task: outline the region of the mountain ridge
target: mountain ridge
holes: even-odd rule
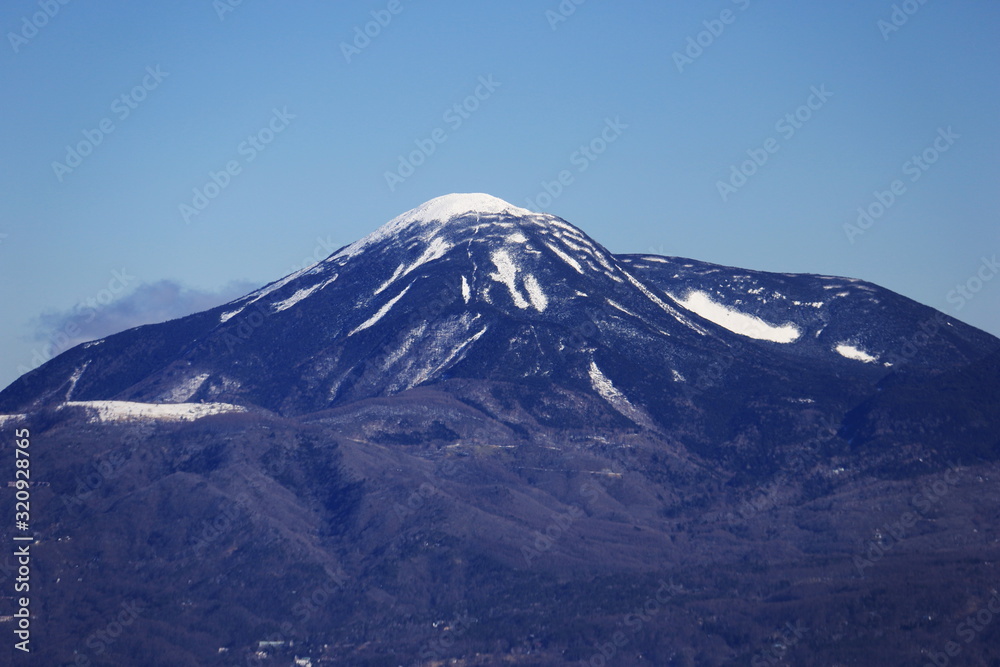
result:
[[[104,627],[122,600],[136,601],[144,612],[104,657],[113,664],[178,665],[286,664],[303,655],[317,664],[395,665],[423,659],[450,619],[466,619],[435,655],[467,665],[592,663],[610,640],[620,649],[605,664],[749,665],[786,622],[811,628],[784,656],[800,665],[912,661],[969,613],[971,591],[993,587],[1000,497],[1000,340],[888,290],[848,278],[758,272],[651,254],[613,254],[568,222],[475,195],[450,197],[411,210],[324,260],[211,310],[129,330],[69,350],[0,391],[0,427],[30,430],[38,583],[39,647],[48,664],[79,664],[80,639]],[[906,535],[895,529],[917,493],[924,498]],[[985,664],[995,643],[985,637],[967,653]],[[14,495],[0,496],[0,511],[13,513]]]
[[[824,354],[887,369],[902,359],[905,335],[922,321],[938,321],[935,364],[945,360],[940,350],[951,349],[952,363],[969,362],[991,337],[867,282],[846,278],[760,272],[650,255],[614,255],[559,217],[529,212],[486,194],[453,194],[434,199],[394,218],[365,237],[322,260],[222,306],[167,323],[140,328],[146,340],[194,334],[154,371],[155,362],[127,366],[118,362],[121,354],[133,360],[142,353],[130,346],[102,355],[101,346],[137,335],[127,332],[84,344],[28,374],[0,393],[0,411],[21,412],[46,403],[33,384],[54,399],[65,384],[67,395],[94,400],[132,399],[166,403],[189,399],[182,389],[201,377],[215,388],[197,396],[198,400],[246,403],[226,387],[247,378],[213,377],[212,366],[234,355],[247,353],[247,342],[268,337],[280,346],[293,327],[307,338],[326,341],[326,346],[312,345],[311,373],[351,347],[354,357],[390,357],[415,341],[399,340],[393,351],[390,331],[376,325],[386,316],[400,326],[391,311],[419,312],[426,303],[442,304],[453,345],[432,367],[431,359],[383,388],[407,386],[415,380],[426,381],[460,363],[488,332],[490,316],[531,312],[541,326],[612,331],[656,345],[684,339],[676,358],[692,345],[711,349],[704,354],[738,353],[745,344],[786,343],[781,356],[809,356],[817,363],[840,363]],[[179,372],[182,365],[203,366],[156,393],[137,386],[156,384],[146,373]],[[323,300],[324,320],[295,314],[318,298]],[[415,322],[405,323],[426,347],[432,337]],[[918,315],[896,323],[887,314],[902,307]],[[291,408],[271,400],[256,405],[285,413]],[[685,377],[695,369],[690,365],[670,369],[669,375]],[[53,374],[49,371],[75,356],[72,369]],[[567,335],[553,331],[555,349],[565,347]],[[351,368],[342,368],[339,384],[354,382]],[[329,406],[337,400],[333,377],[328,379]],[[258,370],[280,376],[284,370],[264,364]],[[111,395],[92,390],[101,383],[113,390]],[[307,360],[297,358],[284,364],[303,367]],[[368,339],[359,350],[353,339]],[[325,407],[313,402],[308,409]]]

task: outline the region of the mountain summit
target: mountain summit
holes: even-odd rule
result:
[[[46,664],[222,665],[244,664],[657,664],[904,664],[985,605],[992,589],[1000,498],[988,483],[1000,474],[1000,340],[871,283],[843,277],[770,273],[647,254],[615,254],[560,217],[527,211],[485,194],[456,194],[432,199],[318,262],[215,309],[82,343],[0,391],[0,427],[30,435],[31,495],[32,612],[41,620],[39,658]],[[103,640],[125,604],[139,611],[114,641]],[[968,659],[987,664],[990,640],[964,646]],[[0,512],[14,516],[14,493],[0,497]],[[775,630],[795,627],[795,642]]]
[[[398,221],[425,220],[447,220],[467,213],[488,214],[498,214],[505,213],[516,216],[530,215],[531,211],[514,206],[499,198],[483,193],[453,193],[432,199],[417,207],[403,214],[388,224]]]

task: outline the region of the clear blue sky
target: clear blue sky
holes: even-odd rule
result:
[[[39,1],[9,0],[0,10],[0,146],[0,342],[0,387],[9,383],[51,342],[183,314],[287,274],[309,257],[319,258],[427,199],[450,192],[487,192],[524,207],[565,169],[572,180],[544,208],[576,224],[614,252],[654,252],[764,270],[848,275],[876,282],[994,333],[1000,333],[1000,277],[977,285],[976,274],[995,276],[981,261],[1000,252],[1000,44],[1000,5],[992,1],[928,2],[892,24],[893,2],[808,2],[747,0],[675,3],[585,1],[563,18],[558,0],[505,3],[441,1],[277,2],[246,0],[222,13],[226,0],[182,0],[175,3],[69,2],[48,18]],[[851,243],[844,228],[898,179],[896,200]],[[188,223],[179,209],[231,162],[237,172]],[[750,152],[768,160],[724,199],[718,187]],[[418,143],[435,148],[401,183],[386,180]],[[375,36],[344,54],[374,13],[388,24],[367,26]],[[65,147],[100,142],[77,164]],[[980,292],[958,299],[948,293],[971,279]],[[927,150],[936,161],[923,169],[907,161]],[[601,155],[577,153],[592,142]]]

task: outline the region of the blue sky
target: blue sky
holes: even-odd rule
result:
[[[168,4],[10,0],[0,10],[0,120],[0,299],[0,387],[71,341],[212,306],[318,259],[427,199],[451,192],[482,192],[564,216],[614,252],[653,252],[763,270],[847,275],[875,282],[1000,335],[1000,283],[992,259],[1000,250],[998,190],[1000,143],[1000,5],[986,0],[958,4],[935,1],[810,3],[752,0],[671,3],[552,0],[503,3],[397,0],[281,3],[262,0],[185,0]],[[859,206],[873,216],[857,227]]]

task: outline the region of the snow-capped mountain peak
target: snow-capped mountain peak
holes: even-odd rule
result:
[[[507,215],[518,217],[533,215],[531,211],[513,205],[499,198],[483,193],[453,193],[434,198],[394,218],[360,240],[348,246],[331,258],[352,257],[362,250],[376,243],[395,237],[404,232],[410,233],[417,232],[428,239],[443,228],[450,220],[468,215],[482,216],[491,215]]]
[[[531,211],[513,205],[501,199],[488,194],[480,193],[454,193],[434,198],[398,216],[392,222],[431,221],[438,220],[445,221],[457,216],[467,213],[490,214],[498,214],[505,213],[517,216],[530,215]]]

